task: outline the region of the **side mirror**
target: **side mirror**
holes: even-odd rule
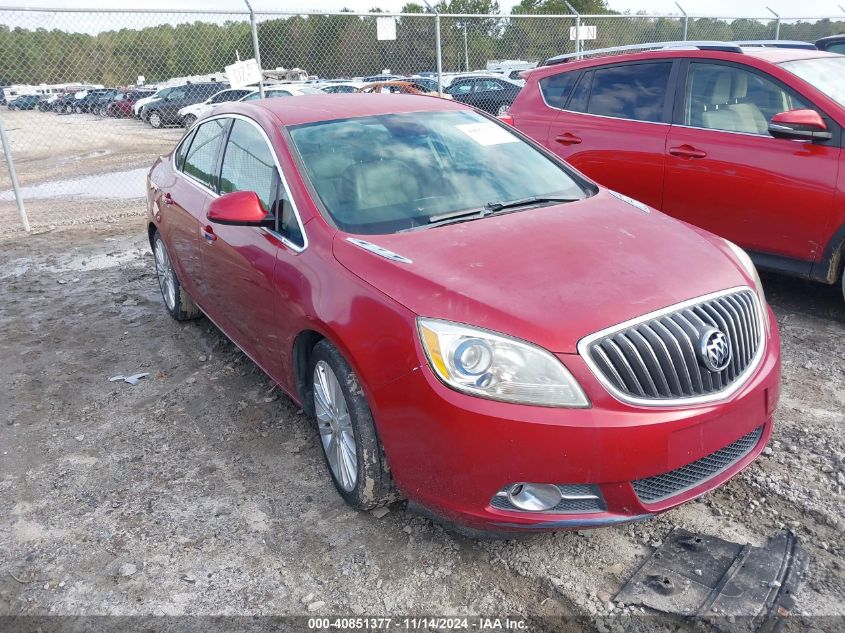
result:
[[[217,224],[239,226],[262,226],[273,227],[275,223],[273,217],[265,211],[257,194],[252,191],[238,191],[222,195],[214,200],[209,206],[207,213],[208,220]]]
[[[769,125],[769,133],[776,138],[807,141],[828,140],[832,138],[832,134],[827,129],[825,122],[817,111],[810,109],[799,109],[779,113],[773,116]]]

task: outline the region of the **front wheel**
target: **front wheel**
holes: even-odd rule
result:
[[[356,375],[341,353],[326,339],[316,345],[313,351],[310,365],[311,387],[315,414],[324,456],[337,491],[349,505],[358,510],[369,510],[386,504],[395,499],[396,495],[384,453],[376,431],[371,412]]]
[[[156,112],[152,112],[149,116],[148,120],[151,126],[156,129],[162,127],[162,121],[160,115]]]
[[[177,321],[191,320],[200,316],[200,311],[189,295],[181,285],[175,272],[168,252],[160,233],[156,231],[153,240],[153,251],[157,276],[163,299],[168,312]]]

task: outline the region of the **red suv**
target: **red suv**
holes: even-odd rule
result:
[[[356,509],[370,509],[402,495],[425,513],[486,532],[607,525],[652,516],[715,488],[751,462],[767,443],[779,394],[780,361],[779,334],[749,257],[730,242],[661,214],[623,195],[599,187],[514,129],[459,102],[424,96],[341,94],[223,104],[195,124],[172,153],[153,164],[148,181],[148,231],[165,306],[176,320],[206,315],[313,417],[330,475],[340,495]]]
[[[843,166],[843,127],[845,123],[845,56],[798,48],[742,47],[728,43],[675,43],[663,49],[576,60],[567,55],[549,60],[546,66],[527,72],[526,84],[509,111],[513,124],[593,179],[675,217],[711,231],[746,248],[758,266],[834,285],[841,277],[845,241],[845,170]]]

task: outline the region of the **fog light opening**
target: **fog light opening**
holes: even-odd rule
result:
[[[550,510],[559,504],[562,498],[561,492],[557,485],[547,484],[519,483],[513,485],[509,488],[507,493],[508,501],[515,507],[524,511],[537,512]]]

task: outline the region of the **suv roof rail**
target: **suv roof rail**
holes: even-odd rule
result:
[[[776,48],[795,49],[818,50],[814,44],[808,42],[795,40],[747,40],[733,42],[742,47],[755,47]]]
[[[628,45],[584,51],[580,53],[572,53],[555,56],[546,60],[545,65],[563,63],[573,59],[581,59],[589,56],[610,55],[628,52],[671,49],[676,50],[708,50],[737,53],[743,53],[742,49],[737,43],[720,41],[670,41]]]

